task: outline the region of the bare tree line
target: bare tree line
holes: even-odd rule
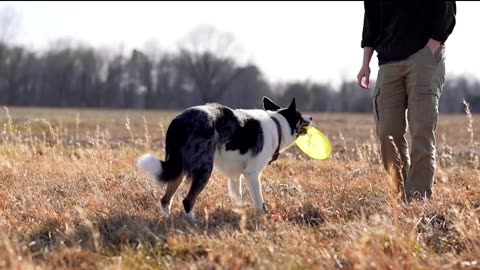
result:
[[[337,90],[327,84],[301,81],[291,82],[275,87],[268,83],[259,67],[253,63],[240,64],[235,57],[235,42],[232,36],[226,33],[221,33],[212,28],[200,28],[190,34],[188,39],[183,41],[177,52],[162,52],[152,44],[146,53],[136,49],[125,55],[120,53],[114,54],[90,47],[60,42],[54,44],[44,52],[36,52],[21,46],[12,45],[8,42],[15,32],[15,16],[10,12],[0,12],[0,104],[14,106],[92,107],[152,109],[179,109],[208,102],[219,102],[237,108],[260,108],[262,95],[271,96],[286,105],[294,95],[301,109],[307,111],[332,112],[372,112],[371,91],[365,91],[359,88],[354,80],[343,82]],[[472,112],[480,112],[480,81],[461,76],[447,79],[440,102],[440,112],[455,113],[463,112],[463,99],[467,100],[472,106]]]

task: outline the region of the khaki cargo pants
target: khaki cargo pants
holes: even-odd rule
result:
[[[382,159],[385,168],[394,180],[396,191],[401,192],[403,198],[409,200],[414,196],[431,198],[435,169],[435,150],[436,140],[435,135],[439,114],[438,108],[440,96],[446,79],[445,70],[445,46],[441,45],[434,54],[427,46],[420,50],[406,59],[401,61],[384,64],[380,66],[373,97],[373,112],[376,124],[377,134],[380,140]],[[411,149],[409,154],[409,147],[406,139],[407,119],[411,137]]]

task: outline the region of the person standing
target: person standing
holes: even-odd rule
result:
[[[436,142],[435,133],[439,116],[438,104],[446,78],[445,65],[445,44],[456,24],[456,1],[429,1],[364,1],[364,16],[361,46],[363,50],[363,64],[357,76],[359,86],[365,89],[370,89],[370,62],[374,51],[377,52],[379,69],[373,95],[373,113],[376,125],[377,135],[380,141],[382,161],[385,168],[395,180],[397,192],[402,193],[402,197],[408,202],[415,198],[421,199],[432,198],[432,190],[436,165],[435,160]],[[407,119],[412,142],[410,151],[406,139]]]

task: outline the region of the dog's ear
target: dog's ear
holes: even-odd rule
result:
[[[288,108],[288,110],[295,111],[296,111],[296,106],[295,97],[293,97],[292,101]]]
[[[280,107],[267,97],[264,96],[263,98],[263,102],[264,110],[276,111],[280,109]]]

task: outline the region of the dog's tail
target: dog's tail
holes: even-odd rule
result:
[[[171,158],[166,161],[161,161],[155,156],[151,154],[147,153],[138,158],[137,163],[137,167],[149,177],[160,182],[168,182],[172,181],[176,179],[180,176],[182,169],[180,160],[175,160]]]
[[[153,155],[147,153],[138,158],[137,163],[137,167],[146,174],[152,178],[160,182],[169,182],[178,178],[184,170],[182,154],[181,149],[187,140],[187,133],[183,124],[179,120],[174,120],[167,131],[166,138],[166,145],[165,149],[166,153],[166,160],[162,161]]]

